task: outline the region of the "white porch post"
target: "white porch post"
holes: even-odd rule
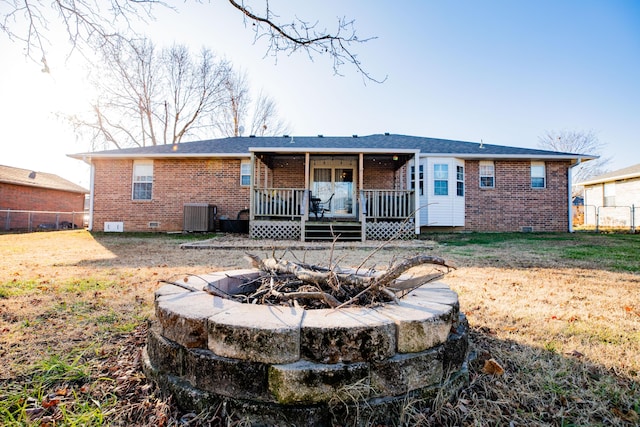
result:
[[[359,206],[358,213],[358,218],[361,223],[361,241],[364,242],[366,241],[366,218],[364,214],[364,206],[362,198],[363,192],[364,166],[364,153],[360,152],[358,159],[358,199],[357,206]]]
[[[304,178],[303,208],[303,214],[301,218],[301,241],[305,243],[305,232],[306,222],[309,217],[309,197],[310,175],[310,153],[306,151],[305,155]]]
[[[255,186],[254,183],[255,176],[256,158],[253,150],[250,154],[250,197],[249,216],[251,222],[255,219],[254,200],[255,199],[254,190]]]
[[[414,231],[416,235],[420,234],[420,209],[419,178],[419,150],[414,154],[413,161],[414,167],[414,171],[413,182],[415,183],[414,194],[414,210],[413,214],[414,218]]]

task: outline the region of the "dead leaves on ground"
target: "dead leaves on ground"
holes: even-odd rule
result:
[[[487,374],[496,376],[500,376],[504,374],[504,369],[495,359],[491,358],[492,359],[485,360],[484,365],[481,371]]]

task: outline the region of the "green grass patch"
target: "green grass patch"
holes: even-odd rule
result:
[[[478,251],[484,248],[507,249],[514,253],[520,251],[528,253],[545,254],[551,257],[585,263],[592,264],[594,268],[601,268],[615,271],[640,272],[640,234],[568,233],[445,233],[441,234],[435,233],[426,235],[444,248],[452,246],[451,254],[467,257],[471,256],[482,258]]]
[[[114,286],[118,286],[117,282],[109,281],[101,281],[91,278],[74,279],[63,283],[58,283],[44,279],[32,280],[21,280],[16,278],[10,281],[0,282],[0,298],[6,298],[23,296],[27,295],[31,296],[40,293],[50,292],[73,293],[80,293],[97,291],[107,289]]]
[[[17,278],[7,281],[0,283],[0,294],[3,298],[7,298],[28,295],[32,295],[47,289],[48,285],[40,280],[21,280]]]
[[[628,331],[619,329],[615,330],[607,326],[601,325],[597,326],[588,323],[577,321],[568,324],[565,330],[566,336],[574,336],[580,338],[583,343],[595,343],[618,346],[631,343],[640,340],[640,332]]]
[[[426,236],[442,245],[451,246],[464,246],[469,245],[492,246],[497,247],[506,243],[527,244],[534,243],[538,245],[540,241],[562,241],[571,240],[571,235],[567,233],[496,233],[498,232],[490,233],[470,232],[472,233],[465,233],[427,234]]]
[[[81,364],[82,355],[78,355],[71,359],[53,353],[49,358],[39,361],[33,372],[32,382],[33,381],[44,386],[50,386],[56,383],[75,382],[79,382],[88,380],[90,376],[90,368],[86,365]]]
[[[97,291],[107,289],[113,287],[118,286],[117,282],[109,281],[100,281],[90,277],[88,278],[82,278],[74,279],[61,285],[60,290],[67,293],[80,293]]]
[[[618,235],[608,234],[606,235],[599,235],[599,238],[581,238],[576,245],[563,248],[561,254],[564,258],[569,259],[589,262],[593,262],[595,267],[604,267],[619,271],[640,272],[640,235]]]
[[[107,418],[109,410],[117,401],[113,395],[102,396],[100,402],[90,394],[91,367],[82,363],[82,355],[77,355],[73,357],[62,356],[54,354],[36,364],[26,376],[30,380],[22,382],[22,387],[15,382],[8,382],[2,385],[2,397],[0,401],[0,425],[7,426],[27,426],[54,425],[44,420],[55,419],[55,425],[77,426],[99,426],[108,425]]]

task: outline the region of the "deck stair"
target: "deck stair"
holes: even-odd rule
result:
[[[317,221],[311,221],[306,223],[304,232],[306,241],[332,241],[336,236],[338,237],[337,241],[361,241],[362,237],[361,226],[360,222],[339,222]]]

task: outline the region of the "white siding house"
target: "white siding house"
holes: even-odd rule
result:
[[[579,184],[584,187],[584,220],[586,226],[624,228],[635,230],[640,224],[640,164],[629,167],[595,177]]]

